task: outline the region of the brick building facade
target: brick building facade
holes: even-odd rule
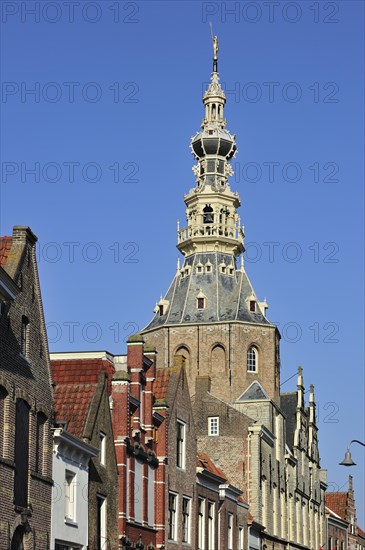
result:
[[[344,520],[336,513],[327,506],[326,505],[327,527],[327,538],[328,550],[348,550],[348,523]]]
[[[222,469],[216,464],[211,459],[207,454],[202,452],[198,454],[197,467],[197,520],[195,534],[195,548],[200,549],[206,548],[211,550],[222,548],[229,550],[246,550],[248,546],[248,506],[242,498],[242,491],[231,485]]]
[[[118,548],[117,514],[118,500],[118,475],[110,406],[112,379],[115,372],[113,358],[104,352],[81,353],[59,353],[51,354],[52,375],[55,386],[56,407],[55,412],[56,426],[63,427],[72,435],[98,450],[97,455],[90,458],[88,465],[88,484],[87,489],[88,511],[88,550],[113,550]],[[75,485],[75,499],[84,498],[83,487]]]
[[[114,443],[116,450],[119,478],[118,515],[118,537],[121,548],[136,548],[137,544],[143,544],[145,548],[152,549],[156,547],[157,520],[158,508],[160,504],[156,488],[157,469],[159,464],[156,454],[159,427],[165,419],[153,410],[153,385],[156,375],[156,352],[145,349],[143,339],[138,335],[129,338],[127,356],[114,356],[115,371],[112,383],[112,400]]]
[[[51,433],[53,394],[51,382],[48,348],[35,252],[37,238],[28,227],[15,226],[11,237],[0,238],[1,302],[0,333],[0,544],[0,550],[30,550],[34,548],[48,550],[50,542],[52,483],[52,438]]]
[[[348,490],[344,492],[329,492],[326,496],[326,505],[329,510],[328,531],[328,546],[329,550],[342,550],[342,544],[350,550],[360,550],[364,548],[365,538],[364,532],[359,526],[357,520],[356,506],[353,482],[353,477],[349,474],[348,483]],[[346,527],[346,538],[344,534],[344,524]]]

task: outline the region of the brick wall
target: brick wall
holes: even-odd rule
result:
[[[109,376],[105,373],[99,373],[99,386],[94,396],[91,406],[96,412],[95,416],[89,413],[93,421],[89,443],[97,448],[100,448],[100,432],[106,435],[106,444],[105,463],[103,466],[100,461],[100,455],[94,458],[90,459],[89,468],[89,485],[88,489],[89,509],[88,513],[89,517],[89,550],[97,550],[97,518],[98,496],[107,498],[107,539],[111,549],[118,548],[118,530],[117,525],[118,503],[118,475],[114,443],[114,439],[109,402],[109,395],[108,391],[109,383]],[[88,429],[88,425],[86,425],[84,434]]]
[[[33,548],[35,543],[38,550],[46,550],[50,543],[52,474],[51,414],[53,401],[48,354],[48,350],[35,255],[35,246],[36,238],[28,228],[15,227],[13,233],[13,243],[5,269],[22,289],[13,303],[4,307],[0,320],[0,384],[8,393],[0,410],[3,415],[4,438],[0,459],[0,550],[8,550],[11,539],[17,528],[21,536],[23,529],[20,516],[21,508],[15,509],[13,501],[14,477],[16,466],[14,462],[16,399],[22,399],[30,406],[29,423],[29,468],[27,520],[26,527],[31,530],[24,538],[25,548]],[[29,320],[26,359],[21,353],[21,328],[23,315]],[[37,416],[42,412],[47,420],[42,428],[43,433],[40,437],[38,448],[36,444]]]
[[[217,397],[228,402],[232,402],[240,396],[254,380],[258,380],[270,397],[278,404],[279,400],[279,357],[278,334],[274,326],[257,326],[252,324],[238,323],[164,327],[143,334],[147,342],[156,347],[159,357],[160,367],[171,367],[173,363],[173,358],[176,353],[186,355],[186,368],[191,394],[195,391],[195,376],[211,376],[211,391]],[[247,372],[247,349],[254,344],[258,350],[258,369],[256,373]],[[223,352],[225,360],[214,361],[214,356],[217,345]]]

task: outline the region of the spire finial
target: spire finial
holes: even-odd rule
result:
[[[217,73],[218,71],[218,53],[219,49],[218,38],[216,35],[213,35],[212,22],[209,22],[211,31],[211,36],[213,44],[213,72]]]

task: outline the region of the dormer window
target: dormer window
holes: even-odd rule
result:
[[[221,273],[226,274],[227,270],[227,266],[223,263],[220,264],[220,269]]]
[[[198,274],[202,274],[204,271],[203,265],[200,262],[198,265],[197,263],[196,271]]]
[[[234,275],[234,267],[231,263],[227,268],[228,274],[232,276]]]
[[[169,305],[169,301],[161,298],[157,305],[156,306],[155,311],[161,316],[165,315],[167,313]]]
[[[212,272],[212,265],[209,263],[207,263],[205,267],[206,272],[208,273]]]
[[[208,130],[208,134],[211,135],[213,135],[213,130]]]
[[[256,301],[252,300],[250,300],[249,305],[250,312],[256,312]]]
[[[203,293],[201,289],[200,290],[196,298],[197,300],[196,305],[197,309],[205,309],[206,305],[206,297]]]

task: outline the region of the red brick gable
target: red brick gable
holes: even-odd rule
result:
[[[0,266],[4,267],[7,261],[8,257],[12,244],[12,237],[10,236],[3,236],[5,237],[0,237]]]
[[[346,520],[347,493],[343,492],[332,492],[326,494],[325,501],[327,507],[329,508],[343,519]]]
[[[170,378],[170,371],[161,369],[157,369],[156,373],[156,377],[154,382],[153,391],[155,399],[158,400],[166,399]]]

